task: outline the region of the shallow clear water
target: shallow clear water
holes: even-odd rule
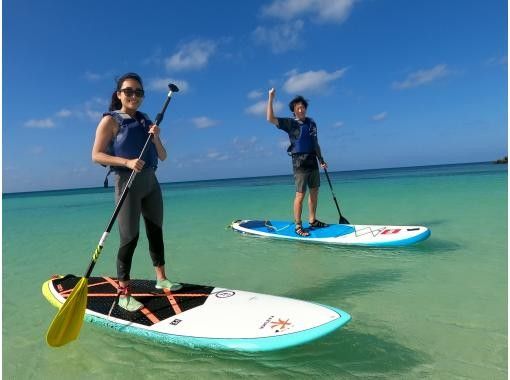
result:
[[[163,184],[165,203],[165,237],[168,275],[178,281],[219,286],[302,299],[338,307],[350,313],[353,319],[348,325],[316,341],[294,348],[267,353],[247,354],[161,345],[85,323],[77,341],[58,349],[48,348],[44,334],[57,311],[41,295],[41,284],[53,274],[73,273],[82,276],[87,268],[91,255],[113,211],[113,189],[87,189],[3,195],[3,376],[10,379],[71,378],[177,379],[228,378],[336,378],[419,379],[426,378],[507,379],[507,259],[508,241],[507,166],[491,164],[469,164],[335,173],[331,173],[336,195],[343,213],[353,224],[426,225],[433,233],[427,241],[404,248],[361,248],[313,245],[253,238],[235,233],[225,227],[234,219],[290,219],[293,194],[292,178],[288,176]],[[118,238],[115,226],[92,275],[114,275]],[[142,231],[132,270],[132,277],[153,278],[153,272]],[[336,222],[338,217],[327,182],[323,177],[318,214],[321,221]]]

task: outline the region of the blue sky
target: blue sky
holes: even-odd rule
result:
[[[161,182],[287,174],[291,172],[290,158],[286,155],[287,137],[264,119],[268,88],[277,88],[275,114],[290,117],[287,104],[294,95],[301,94],[311,101],[307,113],[317,121],[321,148],[331,171],[484,161],[496,159],[507,154],[507,2],[503,0],[279,0],[257,1],[64,1],[11,0],[3,2],[3,136],[3,192],[12,192],[101,186],[106,170],[90,161],[95,129],[113,91],[116,77],[130,70],[140,73],[147,93],[142,110],[154,117],[164,103],[168,81],[176,83],[183,90],[174,96],[161,127],[169,157],[157,170]]]

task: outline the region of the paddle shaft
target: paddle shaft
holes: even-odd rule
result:
[[[92,259],[84,276],[85,278],[89,278],[99,257],[105,242],[114,224],[122,206],[129,192],[131,186],[137,174],[136,170],[132,170],[130,177],[123,191],[112,215],[106,229],[103,233],[97,247],[93,253]],[[170,102],[173,92],[179,91],[175,85],[169,84],[170,91],[169,91],[163,107],[160,113],[156,115],[155,125],[159,126],[159,125],[163,119],[164,114]],[[152,139],[152,135],[149,135],[140,154],[138,159],[142,159]]]
[[[334,192],[330,178],[328,172],[325,168],[323,168],[326,175],[327,180],[333,197],[339,216],[339,223],[342,224],[348,224],[348,221],[342,216],[338,203],[337,199]]]

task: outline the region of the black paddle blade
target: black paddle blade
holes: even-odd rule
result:
[[[179,90],[179,88],[174,84],[170,83],[169,85],[168,83],[169,90],[173,92],[178,92]]]
[[[341,216],[339,220],[339,224],[350,224],[348,220],[345,217]]]

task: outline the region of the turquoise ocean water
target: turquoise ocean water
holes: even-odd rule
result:
[[[507,379],[507,258],[508,242],[507,165],[473,164],[331,173],[335,192],[346,217],[354,224],[426,225],[433,235],[426,241],[410,247],[390,249],[339,247],[276,241],[243,236],[225,228],[233,219],[290,219],[293,190],[292,177],[286,176],[164,184],[167,272],[171,278],[183,282],[213,285],[308,300],[340,308],[350,313],[353,319],[347,326],[311,343],[289,349],[267,353],[247,354],[162,345],[85,323],[78,340],[59,349],[49,348],[45,342],[45,333],[57,311],[41,295],[41,284],[52,275],[71,273],[83,276],[95,247],[113,211],[113,191],[101,188],[3,195],[3,314],[3,379],[211,379],[249,378],[298,379]],[[118,240],[115,225],[92,275],[113,275]],[[133,266],[133,278],[150,278],[154,276],[147,250],[146,240],[142,231]],[[337,222],[338,217],[327,183],[323,177],[318,214],[322,221]]]

